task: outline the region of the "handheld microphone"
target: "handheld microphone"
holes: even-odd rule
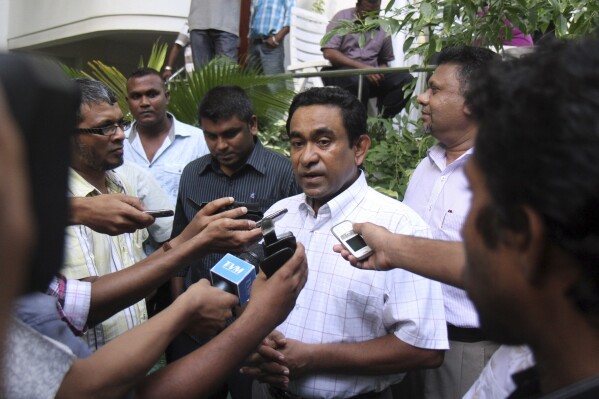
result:
[[[239,298],[239,304],[243,305],[248,302],[253,281],[256,279],[256,270],[253,265],[231,254],[226,254],[210,271],[212,283],[213,286],[235,295]]]

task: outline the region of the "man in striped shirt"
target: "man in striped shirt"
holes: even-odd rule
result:
[[[282,155],[264,148],[257,136],[257,119],[248,96],[242,89],[236,86],[220,86],[210,90],[201,102],[199,109],[199,119],[210,154],[202,157],[188,164],[183,171],[180,183],[173,228],[173,237],[177,236],[193,219],[198,210],[196,204],[205,203],[224,196],[233,198],[237,201],[252,205],[262,213],[278,200],[300,193],[300,189],[295,180],[289,159]],[[177,297],[189,286],[202,278],[210,278],[209,269],[225,255],[220,252],[215,252],[200,258],[185,271],[172,280],[173,297]],[[192,337],[182,335],[179,340],[180,346],[173,345],[167,355],[171,362],[201,345]],[[245,391],[237,382],[234,386],[241,391]]]
[[[251,66],[261,71],[266,75],[281,74],[285,72],[284,65],[284,48],[283,41],[289,30],[291,15],[291,8],[295,6],[295,0],[253,0],[252,5],[252,13],[250,27],[250,42],[249,61]]]

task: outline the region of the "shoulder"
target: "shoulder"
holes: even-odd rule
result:
[[[272,211],[281,209],[282,208],[295,209],[301,203],[304,201],[304,195],[305,194],[301,193],[296,195],[282,199],[273,204],[265,213],[268,214],[272,213]],[[295,205],[295,208],[292,206]]]
[[[175,117],[171,115],[173,122],[175,126],[175,135],[179,136],[183,135],[195,137],[203,137],[203,132],[200,128],[178,121]]]
[[[289,158],[285,155],[270,149],[264,147],[264,151],[263,156],[268,160],[275,163],[288,166],[291,167],[291,162]]]
[[[349,20],[354,18],[355,11],[355,7],[351,7],[351,8],[344,9],[337,12],[332,18],[332,20]]]
[[[377,214],[383,219],[378,222],[386,221],[387,227],[395,232],[411,233],[424,231],[430,229],[426,223],[412,208],[400,201],[378,192],[369,186],[364,199],[364,207],[376,210]]]
[[[188,163],[184,168],[182,174],[184,175],[188,175],[192,173],[198,173],[206,167],[206,166],[210,164],[212,158],[210,154],[205,155],[200,157]]]

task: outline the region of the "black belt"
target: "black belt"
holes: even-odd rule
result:
[[[485,334],[481,329],[477,328],[464,328],[455,326],[451,324],[447,324],[448,340],[467,343],[471,343],[488,340]]]
[[[304,399],[300,396],[289,392],[277,387],[269,386],[269,393],[273,399]],[[346,399],[373,399],[382,398],[383,396],[389,388],[388,388],[380,392],[371,392],[360,394]]]
[[[252,43],[256,44],[257,43],[263,43],[264,41],[265,40],[272,36],[272,35],[270,36],[264,36],[257,38],[252,39]]]

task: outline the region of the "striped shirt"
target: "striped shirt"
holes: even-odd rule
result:
[[[297,194],[301,191],[296,181],[288,158],[265,148],[258,140],[252,152],[243,167],[230,177],[221,171],[217,161],[213,160],[211,155],[207,155],[192,162],[184,169],[181,179],[175,214],[173,229],[173,237],[177,236],[193,218],[197,211],[189,202],[187,197],[199,204],[224,197],[234,197],[237,202],[258,203],[259,210],[263,212],[278,200]],[[185,283],[186,287],[202,278],[210,279],[209,271],[211,267],[223,257],[225,253],[211,253],[201,258],[191,267],[180,272],[179,276],[186,276]]]
[[[451,241],[462,241],[461,230],[469,210],[472,196],[464,170],[466,162],[473,153],[472,147],[451,164],[446,165],[446,150],[442,145],[437,144],[428,151],[427,156],[417,166],[409,182],[404,199],[404,203],[413,209],[432,227],[433,239]],[[464,290],[446,284],[442,284],[447,322],[453,325],[466,328],[476,328],[480,326],[477,311]]]
[[[250,39],[255,39],[273,35],[280,31],[285,26],[290,26],[291,12],[291,8],[295,6],[295,0],[255,0],[251,3],[253,8],[250,27]]]
[[[92,276],[100,276],[121,270],[132,265],[145,257],[142,244],[148,236],[146,229],[138,230],[134,233],[127,233],[116,236],[111,236],[93,231],[91,228],[81,225],[75,225],[66,227],[64,260],[61,272],[69,279],[82,279]],[[88,330],[86,334],[88,344],[93,351],[130,329],[146,321],[148,317],[144,299],[117,313],[102,323]],[[70,168],[69,183],[69,197],[83,197],[101,195],[101,193],[74,170]],[[116,173],[109,171],[105,173],[108,190],[112,193],[119,193],[130,194],[131,190]]]

